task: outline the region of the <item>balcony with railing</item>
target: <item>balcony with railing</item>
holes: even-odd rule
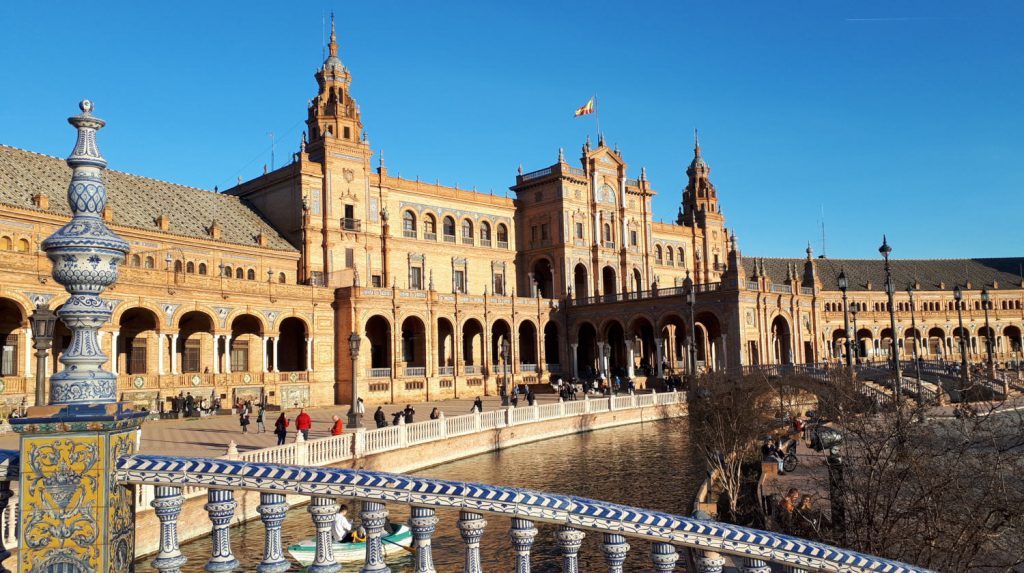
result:
[[[417,231],[414,229],[403,229],[403,236],[406,238],[416,239],[417,237]]]
[[[431,241],[436,241],[437,239],[437,234],[433,232],[424,232],[424,240]]]
[[[471,236],[463,236],[462,239],[462,243],[466,245],[473,245],[474,243],[474,238]]]
[[[536,373],[538,370],[538,364],[527,364],[523,363],[525,364],[520,364],[520,371],[523,372]]]
[[[497,243],[497,247],[501,249],[508,249],[509,245],[508,241],[504,241],[498,240]]]
[[[426,375],[426,368],[421,366],[412,366],[410,367],[404,367],[402,370],[403,376],[412,377],[422,377]]]
[[[439,375],[444,376],[449,376],[454,375],[454,366],[442,366],[438,368]]]
[[[457,241],[455,235],[444,234],[443,237],[443,241],[447,243],[456,243]]]
[[[390,378],[392,370],[391,368],[371,368],[367,370],[367,378]]]
[[[341,218],[341,227],[343,230],[357,232],[361,231],[361,220],[357,219],[349,218]]]
[[[491,247],[492,245],[492,240],[488,238],[484,239],[483,237],[481,240],[480,238],[480,246],[487,247]]]

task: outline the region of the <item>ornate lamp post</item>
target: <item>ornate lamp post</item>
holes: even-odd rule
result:
[[[39,303],[30,318],[33,336],[33,346],[36,351],[35,394],[35,406],[41,406],[46,404],[45,374],[47,353],[52,346],[53,334],[57,317],[54,311],[50,309],[46,303]]]
[[[967,351],[965,338],[964,336],[965,332],[963,324],[961,303],[963,296],[960,286],[956,285],[953,290],[954,299],[957,312],[959,326],[959,330],[961,365],[961,374],[963,389],[969,386],[970,382],[970,374],[967,361]]]
[[[508,365],[511,349],[511,342],[506,338],[502,340],[501,347],[501,358],[503,363],[502,378],[502,405],[507,407],[510,403],[509,380],[509,369]]]
[[[883,235],[883,243],[878,250],[884,259],[884,268],[886,276],[885,283],[885,291],[887,295],[888,301],[890,319],[891,339],[891,350],[892,368],[895,376],[894,383],[895,387],[894,392],[898,408],[902,403],[902,374],[899,359],[899,350],[896,335],[897,329],[895,315],[895,309],[894,298],[895,288],[893,282],[889,260],[889,256],[892,250],[888,244],[885,235]]]
[[[684,280],[685,297],[689,312],[689,335],[687,343],[688,361],[688,368],[691,376],[696,376],[695,333],[695,320],[694,316],[695,296],[694,284],[687,270],[687,274]]]
[[[909,300],[911,315],[911,321],[914,340],[912,359],[914,360],[916,370],[917,384],[916,388],[918,396],[918,404],[923,404],[921,371],[918,344],[919,339],[916,324],[914,294],[914,289],[913,285],[908,285],[907,290]],[[941,393],[941,387],[939,387],[936,392]]]
[[[989,309],[991,305],[990,292],[984,287],[981,292],[982,307],[984,311],[986,334],[986,340],[988,367],[988,377],[994,381],[996,377],[995,373],[994,352],[994,333],[990,326],[989,317]],[[1008,396],[1008,381],[1003,381],[1004,391],[1004,397]]]
[[[850,306],[850,313],[853,321],[854,359],[855,364],[860,364],[860,345],[857,322],[857,314],[860,308],[860,304],[854,301]]]
[[[845,274],[845,269],[841,269],[838,279],[838,285],[842,293],[844,326],[844,331],[846,334],[846,356],[848,368],[852,369],[853,359],[851,349],[852,348],[849,332],[850,328],[848,314],[847,294],[848,286],[848,280]]]
[[[353,331],[348,338],[348,342],[351,358],[351,375],[352,381],[350,409],[347,415],[348,430],[353,431],[358,431],[363,429],[363,425],[362,420],[363,412],[359,403],[358,392],[358,358],[361,342],[361,338],[357,333]]]

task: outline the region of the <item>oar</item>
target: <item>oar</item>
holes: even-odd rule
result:
[[[394,541],[390,540],[386,537],[382,535],[381,537],[382,541],[392,544],[402,549],[411,554],[415,554],[415,550],[411,548],[402,545]]]

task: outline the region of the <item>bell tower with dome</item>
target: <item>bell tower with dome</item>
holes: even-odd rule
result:
[[[362,126],[359,106],[350,93],[351,75],[338,56],[338,47],[333,16],[332,14],[329,54],[321,67],[315,74],[319,89],[318,94],[309,102],[307,123],[310,139],[307,149],[312,160],[321,160],[326,141],[347,145],[360,145],[362,136]]]

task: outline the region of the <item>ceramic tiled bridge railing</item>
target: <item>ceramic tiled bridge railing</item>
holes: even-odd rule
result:
[[[151,562],[159,572],[177,573],[186,560],[178,547],[177,520],[184,502],[183,487],[206,488],[209,502],[206,507],[213,525],[213,551],[205,569],[222,572],[239,566],[232,550],[229,526],[236,506],[235,491],[257,491],[260,496],[259,513],[265,526],[263,558],[256,571],[280,573],[291,566],[282,552],[281,527],[287,508],[285,495],[309,496],[309,510],[316,533],[315,559],[308,571],[323,573],[341,570],[333,554],[330,531],[339,500],[361,500],[360,521],[368,533],[362,573],[391,571],[383,559],[382,533],[388,514],[386,503],[411,505],[409,524],[412,531],[416,573],[433,573],[431,538],[437,523],[436,508],[457,509],[460,513],[456,525],[465,544],[465,573],[482,573],[479,546],[487,524],[486,515],[511,517],[510,540],[517,573],[530,572],[530,551],[538,532],[536,525],[545,524],[557,528],[556,537],[565,572],[578,572],[577,555],[586,534],[601,534],[604,559],[611,573],[622,572],[631,537],[653,541],[650,557],[656,572],[676,571],[681,549],[700,573],[720,572],[728,564],[747,573],[771,573],[773,563],[789,571],[882,572],[890,573],[924,571],[912,566],[779,534],[593,500],[516,488],[450,481],[373,471],[279,465],[226,460],[133,455],[119,459],[115,479],[122,484],[155,486],[156,496],[152,502],[160,522],[161,551]]]

